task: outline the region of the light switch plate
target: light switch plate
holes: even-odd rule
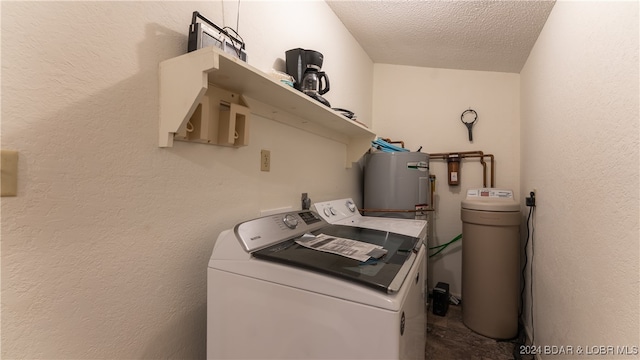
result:
[[[13,150],[0,150],[0,196],[4,197],[7,196],[17,196],[17,183],[18,161],[18,152]]]

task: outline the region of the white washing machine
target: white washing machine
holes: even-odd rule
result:
[[[421,239],[426,247],[426,240],[428,225],[426,220],[403,219],[368,216],[362,216],[351,198],[345,198],[336,200],[314,203],[313,207],[320,216],[326,221],[331,224],[337,224],[361,227],[386,231],[417,237]]]
[[[424,303],[425,251],[421,238],[363,227],[329,224],[313,211],[301,210],[249,220],[221,233],[216,241],[208,267],[207,331],[207,358],[213,359],[425,359],[426,315]],[[362,262],[339,255],[320,251],[300,245],[296,240],[322,235],[331,237],[351,239],[381,246],[388,252],[382,257]]]
[[[331,224],[335,224],[373,229],[401,234],[420,238],[426,249],[427,245],[428,221],[415,219],[394,218],[374,216],[363,216],[358,210],[352,198],[345,198],[334,200],[314,203],[313,208],[324,220]],[[425,301],[427,300],[427,255],[423,259],[424,264],[423,278],[424,284],[423,288]]]

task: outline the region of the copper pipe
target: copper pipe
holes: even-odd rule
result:
[[[434,211],[436,210],[432,208],[428,208],[426,209],[416,209],[412,210],[394,209],[360,209],[360,212],[364,213],[371,212],[384,212],[405,213],[412,213],[426,211]]]
[[[483,187],[487,187],[486,176],[487,178],[486,171],[486,164],[484,161],[484,153],[481,151],[465,151],[467,152],[444,153],[436,153],[430,154],[430,159],[435,158],[439,158],[445,160],[447,160],[451,155],[455,155],[461,159],[464,158],[468,158],[479,157],[482,165],[483,165]],[[493,178],[492,181],[493,184]]]
[[[428,155],[436,157],[443,156],[447,156],[455,154],[464,155],[473,155],[477,154],[478,155],[483,155],[485,154],[481,151],[466,151],[462,152],[458,152],[440,153],[431,153]]]
[[[483,165],[483,171],[484,179],[486,179],[486,163],[484,160],[485,156],[486,157],[490,158],[491,163],[490,174],[490,181],[491,187],[492,189],[495,185],[494,180],[495,174],[495,170],[494,155],[492,154],[484,154],[481,150],[476,152],[480,155],[478,156],[477,156],[471,154],[475,152],[471,152],[461,153],[462,154],[466,154],[466,153],[470,154],[462,157],[467,157],[474,158],[479,157],[482,165]],[[483,180],[484,185],[486,188],[486,180]]]
[[[494,155],[490,154],[485,154],[481,151],[468,151],[464,152],[438,153],[433,153],[429,154],[429,159],[439,159],[446,160],[452,155],[457,155],[461,158],[479,158],[481,163],[483,167],[483,186],[487,188],[487,174],[486,163],[484,159],[486,157],[490,158],[491,163],[490,174],[490,182],[492,189],[495,185],[494,180],[495,174],[495,170]]]
[[[389,138],[380,138],[384,141],[388,143],[393,144],[400,143],[402,148],[406,148],[405,147],[404,141],[393,141]]]
[[[465,158],[479,158],[481,163],[483,167],[483,187],[487,188],[487,180],[486,182],[487,174],[487,170],[486,163],[484,160],[484,156],[485,156],[482,152],[478,152],[481,154],[471,154],[463,155],[460,157]]]

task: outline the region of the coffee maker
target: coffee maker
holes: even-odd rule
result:
[[[301,48],[297,48],[286,51],[286,72],[294,78],[294,88],[302,92],[329,107],[330,103],[321,96],[330,90],[330,86],[329,79],[325,72],[320,71],[323,63],[323,57],[322,53],[312,50],[306,50]]]

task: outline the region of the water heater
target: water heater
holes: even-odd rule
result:
[[[417,152],[374,152],[365,155],[364,170],[364,209],[369,210],[364,213],[368,216],[378,216],[413,219],[416,215],[415,211],[417,207],[425,207],[429,205],[430,184],[429,179],[429,154]]]

